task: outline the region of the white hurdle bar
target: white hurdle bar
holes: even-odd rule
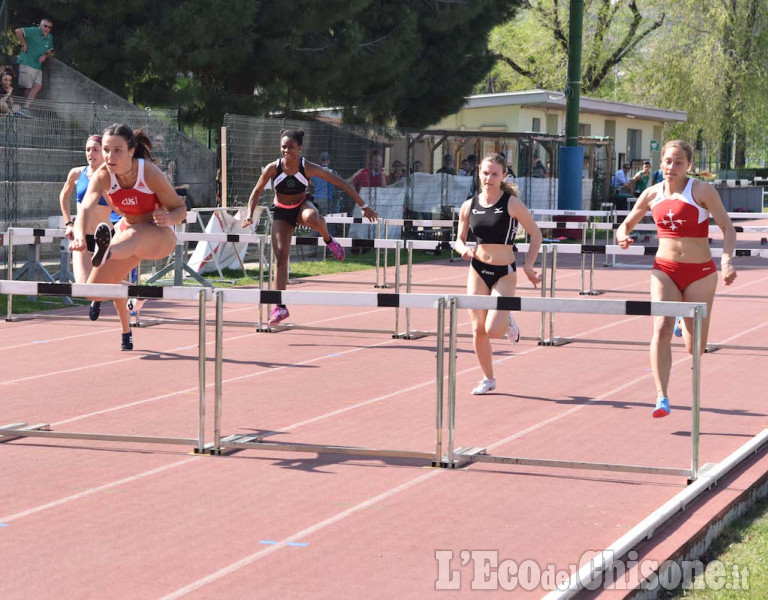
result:
[[[444,462],[446,467],[459,467],[472,462],[486,462],[581,469],[644,473],[678,476],[686,476],[691,483],[698,478],[699,464],[700,393],[701,371],[701,334],[702,320],[706,315],[706,303],[666,302],[654,302],[622,300],[497,297],[464,295],[447,298],[450,311],[449,323],[448,426],[448,447]],[[678,316],[694,318],[692,386],[691,464],[689,469],[637,465],[572,461],[488,455],[483,447],[462,446],[454,451],[456,420],[456,341],[458,309],[502,310],[559,313],[662,316],[674,317]]]
[[[23,437],[40,437],[124,442],[156,443],[194,446],[195,452],[202,452],[205,444],[204,431],[205,414],[206,304],[211,292],[205,288],[182,287],[160,287],[154,286],[110,284],[71,284],[0,280],[0,294],[46,295],[90,298],[97,297],[112,299],[145,298],[187,301],[197,301],[199,306],[198,341],[198,423],[197,438],[185,438],[113,434],[52,431],[50,424],[28,426],[26,422],[0,426],[0,442]]]
[[[328,292],[298,292],[225,288],[215,290],[216,306],[215,404],[214,411],[214,442],[205,449],[213,454],[220,454],[227,449],[251,449],[378,456],[404,457],[430,460],[433,466],[441,466],[442,453],[444,356],[444,325],[445,297],[440,295],[410,295],[386,293]],[[404,307],[437,310],[437,329],[442,332],[436,339],[436,385],[435,452],[316,444],[272,442],[264,439],[270,434],[221,435],[221,420],[223,409],[222,378],[223,349],[223,302],[245,304],[276,304],[372,307]]]

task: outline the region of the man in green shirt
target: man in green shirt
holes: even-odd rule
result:
[[[40,23],[39,27],[31,27],[19,28],[15,30],[16,37],[21,44],[21,52],[18,58],[19,72],[19,87],[23,88],[26,98],[25,111],[29,110],[30,104],[42,88],[42,63],[51,56],[53,51],[52,22],[49,18],[43,18]],[[31,116],[27,113],[23,116]]]
[[[648,160],[643,163],[642,170],[637,173],[630,182],[633,187],[634,194],[637,198],[645,189],[651,185],[651,164]]]

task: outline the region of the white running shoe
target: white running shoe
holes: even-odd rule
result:
[[[478,384],[471,392],[474,395],[483,395],[487,393],[496,389],[496,383],[495,379],[483,378]]]
[[[508,327],[507,338],[510,343],[514,345],[519,341],[520,337],[520,331],[518,326],[511,312],[510,311],[509,318],[509,322]]]

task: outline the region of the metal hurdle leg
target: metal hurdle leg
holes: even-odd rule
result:
[[[545,244],[542,248],[542,270],[541,293],[542,298],[546,298],[547,288],[547,268],[549,247]],[[546,345],[545,331],[546,325],[546,312],[541,312],[540,336],[538,345]]]
[[[221,454],[221,424],[222,402],[222,371],[223,349],[223,294],[220,290],[214,293],[216,297],[215,338],[215,372],[214,413],[214,441],[211,449],[211,453],[216,454]]]
[[[400,286],[400,256],[401,242],[399,239],[395,245],[395,278],[394,289],[396,294],[399,294]],[[400,309],[398,306],[395,310],[395,317],[393,338],[397,338],[399,335],[399,323]],[[385,270],[386,268],[386,259],[385,261]],[[385,259],[386,257],[386,249],[385,251]]]
[[[450,300],[449,327],[449,360],[448,387],[448,443],[447,454],[443,460],[445,466],[452,468],[456,468],[454,453],[455,431],[456,391],[456,360],[458,300],[453,296]]]
[[[14,255],[13,248],[13,232],[12,228],[7,231],[8,239],[8,249],[7,253],[8,259],[8,280],[12,282],[13,278]],[[9,293],[6,298],[7,304],[6,321],[12,321],[12,302],[13,296]]]
[[[694,314],[693,336],[692,393],[692,425],[691,434],[692,450],[690,484],[698,478],[699,466],[700,410],[701,355],[702,351],[701,345],[702,339],[702,307],[694,307]]]
[[[265,236],[261,235],[259,239],[259,282],[258,289],[263,291],[264,281],[263,273],[264,273],[265,254],[264,250]],[[259,303],[258,314],[258,331],[260,332],[264,331],[263,314],[263,305]],[[268,277],[271,272],[271,265],[268,269]]]
[[[199,340],[198,345],[198,370],[199,378],[198,383],[199,387],[198,398],[198,445],[195,449],[195,453],[203,453],[205,445],[205,421],[206,357],[206,329],[207,319],[206,292],[204,288],[199,291],[199,327],[198,336]]]
[[[444,339],[445,333],[444,329],[445,313],[445,299],[441,297],[438,301],[436,355],[437,353],[436,366],[436,445],[435,458],[432,464],[433,467],[440,467],[444,466],[442,459],[442,444],[443,412],[444,404],[443,400],[444,392]]]
[[[380,285],[380,248],[376,248],[375,259],[375,288],[386,287],[386,285]],[[376,237],[380,239],[381,229],[381,220],[379,220],[377,224]]]

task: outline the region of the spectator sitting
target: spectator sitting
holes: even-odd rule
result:
[[[412,172],[416,173],[417,172],[422,172],[423,168],[422,162],[418,160],[415,160],[412,167]]]
[[[13,71],[6,67],[0,71],[0,113],[6,114],[8,116],[12,115],[17,116],[19,115],[19,107],[14,105],[12,97],[13,90],[12,85]]]
[[[547,173],[546,168],[540,159],[536,159],[534,166],[532,168],[532,177],[537,178],[542,178],[546,177]]]
[[[371,166],[363,168],[357,171],[348,181],[353,184],[357,192],[363,187],[386,187],[387,183],[386,176],[382,169],[383,160],[378,151],[373,151],[370,162]]]
[[[404,166],[402,162],[396,159],[392,164],[389,176],[387,177],[387,181],[388,185],[394,184],[404,177]]]
[[[613,186],[615,189],[616,193],[629,193],[631,189],[628,175],[631,168],[629,163],[624,163],[623,167],[614,174],[613,181]]]
[[[39,27],[16,28],[15,35],[21,45],[21,52],[18,57],[19,71],[19,87],[23,89],[26,98],[25,109],[20,112],[22,116],[31,117],[28,112],[31,103],[42,88],[42,63],[51,56],[53,51],[52,22],[50,18],[43,18],[40,23]]]
[[[339,202],[336,198],[336,186],[317,176],[310,177],[316,206],[320,207],[324,214],[330,214],[340,212]],[[320,156],[319,164],[322,169],[338,176],[338,173],[330,167],[331,157],[328,152],[323,151]]]
[[[442,168],[438,169],[436,173],[444,173],[450,175],[456,175],[456,172],[452,165],[453,165],[453,158],[451,154],[444,154],[442,162]]]

